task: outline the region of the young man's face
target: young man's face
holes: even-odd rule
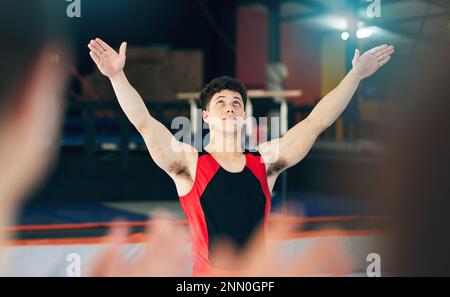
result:
[[[246,116],[242,96],[237,92],[229,90],[223,90],[215,94],[214,94],[210,101],[206,111],[203,111],[203,120],[208,123],[211,130],[228,133],[234,133],[242,129]]]

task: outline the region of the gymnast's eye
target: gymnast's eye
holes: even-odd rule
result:
[[[234,101],[234,105],[236,106],[240,106],[241,105],[240,101]]]
[[[218,102],[217,100],[217,104],[223,104],[225,102],[223,100],[219,100]]]

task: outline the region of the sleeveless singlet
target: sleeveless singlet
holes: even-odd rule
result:
[[[185,195],[179,197],[184,212],[188,222],[192,240],[192,252],[194,263],[193,276],[205,276],[212,271],[220,271],[220,267],[215,266],[210,257],[210,252],[217,242],[224,239],[233,244],[238,248],[244,247],[257,228],[264,224],[263,240],[267,237],[268,219],[271,202],[271,195],[268,187],[266,175],[266,168],[261,156],[258,152],[244,151],[246,162],[244,169],[240,172],[233,173],[223,169],[217,161],[203,149],[198,155],[195,179],[191,190]]]

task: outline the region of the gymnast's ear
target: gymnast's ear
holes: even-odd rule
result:
[[[204,121],[204,122],[208,123],[209,119],[208,118],[209,114],[207,110],[202,110],[202,117]]]

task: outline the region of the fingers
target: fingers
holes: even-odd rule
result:
[[[388,47],[388,48],[384,50],[379,52],[377,56],[378,61],[380,61],[393,54],[394,50],[392,46]]]
[[[92,39],[88,45],[88,48],[95,52],[96,53],[100,56],[105,52],[101,46],[97,43],[94,41]]]
[[[122,43],[119,50],[119,55],[121,56],[125,56],[127,45],[127,43],[126,42],[122,42]]]
[[[368,51],[371,54],[376,55],[381,51],[387,48],[388,46],[387,44],[383,44],[383,45],[375,47]]]
[[[369,53],[378,58],[378,60],[380,60],[380,56],[384,56],[381,58],[383,58],[387,55],[389,55],[393,53],[394,52],[394,48],[391,44],[390,46],[386,45],[381,45],[383,46],[376,47],[370,50],[369,49]]]
[[[101,57],[103,53],[103,51],[101,51],[95,46],[91,43],[89,43],[88,46],[88,48],[92,51],[99,57]]]
[[[214,248],[212,255],[215,263],[220,267],[232,271],[236,270],[248,276],[259,276],[276,273],[272,268],[277,260],[275,256],[279,254],[279,249],[281,244],[281,240],[298,228],[298,224],[292,222],[292,217],[282,216],[278,221],[271,225],[271,239],[270,244],[264,244],[264,224],[261,224],[254,233],[243,250],[238,250],[229,242],[223,240]]]
[[[393,46],[389,46],[379,51],[376,56],[379,64],[381,66],[385,65],[391,58],[391,56],[394,52],[394,50]]]
[[[152,216],[153,220],[149,220],[148,225],[151,225],[146,232],[146,241],[149,245],[149,249],[136,258],[137,262],[135,264],[131,264],[131,268],[133,275],[140,276],[180,276],[187,273],[190,259],[189,254],[184,247],[188,239],[183,228],[179,226],[174,216],[165,211],[159,210]]]
[[[271,275],[277,275],[281,273],[283,269],[282,268],[286,265],[281,256],[283,254],[282,249],[282,243],[289,235],[296,231],[300,229],[300,225],[297,221],[298,216],[294,215],[285,214],[280,216],[277,223],[276,221],[271,225],[270,240],[267,245],[267,261],[266,268],[261,264],[254,257],[253,263],[258,265],[253,265],[253,269],[252,273],[258,275],[265,273]]]
[[[108,245],[95,255],[95,257],[91,261],[88,266],[86,276],[91,277],[105,277],[110,275],[115,265],[117,270],[117,264],[119,257],[120,259],[120,254],[119,247],[114,245]]]
[[[360,56],[360,52],[359,49],[355,49],[355,53],[352,61],[352,65],[356,65],[355,64],[358,60]]]
[[[379,46],[372,49],[368,51],[378,62],[379,66],[383,66],[384,65],[390,60],[391,56],[394,52],[394,47],[391,45],[384,44],[384,45]]]
[[[97,38],[93,41],[95,42],[105,51],[110,50],[108,49],[112,49],[109,45],[99,38]]]
[[[230,240],[226,239],[222,239],[218,242],[216,242],[212,248],[210,255],[211,259],[215,266],[220,268],[222,270],[227,271],[236,270],[240,259],[238,259],[238,252],[234,244]],[[214,274],[215,271],[210,271]]]
[[[348,252],[345,248],[342,240],[331,237],[325,237],[318,240],[310,246],[303,249],[301,253],[297,253],[294,257],[290,257],[289,261],[284,263],[280,261],[276,263],[274,271],[276,271],[277,275],[286,276],[303,276],[326,275],[335,275],[335,276],[348,274],[352,271],[353,261]]]
[[[97,65],[98,64],[100,63],[100,58],[95,52],[91,51],[89,53],[91,57]]]
[[[129,235],[129,229],[126,225],[126,224],[125,220],[121,219],[119,219],[115,221],[110,229],[107,234],[105,241],[106,244],[125,244]]]
[[[167,228],[170,228],[169,223],[173,222],[175,219],[172,214],[167,211],[163,209],[158,208],[149,214],[149,219],[146,224],[146,229],[144,234],[144,238],[145,242],[149,244],[152,243],[155,237],[160,238],[164,237],[168,232]]]
[[[386,64],[391,58],[391,56],[388,56],[383,59],[384,60],[379,61],[379,65],[382,66]]]
[[[88,43],[88,48],[91,50],[89,54],[96,64],[99,65],[101,61],[101,56],[102,56],[104,52],[103,48],[101,48],[99,44],[92,40],[91,40],[89,44]]]
[[[123,220],[117,220],[109,230],[103,241],[105,247],[101,249],[101,251],[97,253],[93,261],[89,266],[87,276],[116,276],[124,273],[124,264],[122,260],[121,248],[127,241],[129,233],[129,229],[123,224]]]

